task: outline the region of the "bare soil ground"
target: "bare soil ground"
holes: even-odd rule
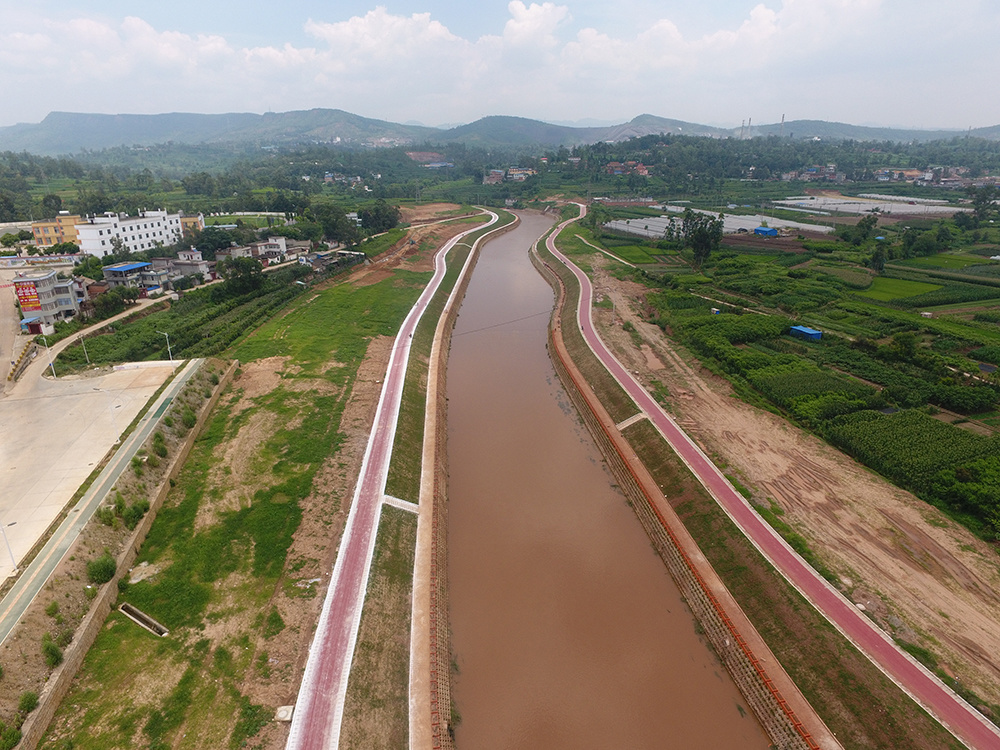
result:
[[[668,408],[702,447],[754,494],[755,501],[764,505],[771,498],[785,511],[785,520],[807,539],[811,547],[840,578],[841,590],[893,636],[925,647],[938,656],[941,665],[986,700],[1000,703],[1000,567],[996,550],[909,493],[903,491],[815,437],[736,398],[727,382],[700,367],[697,361],[643,316],[643,286],[616,279],[601,268],[606,262],[594,257],[596,294],[614,298],[614,310],[595,308],[595,318],[617,354],[651,388],[656,380],[669,390]],[[630,320],[645,342],[640,351],[621,325]]]

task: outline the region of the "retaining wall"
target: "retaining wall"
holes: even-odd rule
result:
[[[148,510],[129,537],[123,550],[118,556],[116,573],[113,579],[100,587],[88,613],[76,630],[72,643],[65,653],[63,663],[53,671],[41,693],[38,706],[28,717],[22,727],[22,739],[17,748],[34,749],[41,740],[59,705],[70,689],[72,682],[86,655],[102,628],[118,597],[118,580],[127,576],[171,487],[171,481],[177,477],[190,453],[197,438],[239,365],[235,360],[221,378],[212,395],[202,408],[195,426],[176,452],[172,466],[164,477]]]

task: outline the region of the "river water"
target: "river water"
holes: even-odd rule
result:
[[[484,246],[455,327],[448,368],[449,570],[452,643],[459,672],[453,683],[453,699],[461,718],[455,734],[458,750],[621,748],[713,748],[767,749],[768,741],[722,666],[698,634],[691,614],[574,412],[547,356],[545,336],[555,295],[529,262],[528,247],[552,224],[548,218],[525,212],[520,227]]]

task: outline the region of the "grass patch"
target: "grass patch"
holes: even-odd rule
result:
[[[365,605],[345,704],[341,743],[344,747],[406,747],[408,734],[408,699],[410,607],[417,519],[415,515],[387,505],[383,511],[377,539],[368,596]]]
[[[924,282],[912,281],[882,277],[874,278],[871,285],[867,291],[858,293],[859,296],[886,302],[919,295],[938,290],[941,286]]]

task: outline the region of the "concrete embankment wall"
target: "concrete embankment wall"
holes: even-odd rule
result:
[[[550,332],[550,350],[555,368],[621,488],[713,646],[773,743],[778,747],[799,750],[820,750],[808,727],[814,723],[821,734],[828,735],[820,720],[800,695],[699,549],[695,542],[667,502],[650,474],[638,460],[596,395],[584,379],[570,357],[563,338],[559,312],[567,302],[565,285],[557,272],[534,253],[531,259],[560,295]],[[794,691],[798,714],[789,704],[775,681],[785,686],[786,693]]]
[[[222,376],[208,401],[204,403],[196,423],[176,451],[173,462],[150,502],[150,508],[134,529],[117,558],[117,571],[113,579],[100,587],[88,613],[75,632],[72,644],[65,652],[62,664],[53,671],[41,694],[38,707],[30,714],[22,727],[22,739],[18,747],[26,750],[37,746],[49,725],[59,705],[68,692],[89,648],[93,645],[118,597],[118,581],[127,576],[171,487],[171,483],[183,468],[197,438],[239,365],[235,360]],[[94,518],[90,523],[100,523]]]

